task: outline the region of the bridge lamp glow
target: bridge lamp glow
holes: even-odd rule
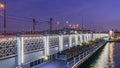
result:
[[[86,43],[86,44],[90,44],[88,40]]]
[[[95,39],[91,40],[94,41],[95,41]]]
[[[45,55],[44,60],[48,60],[48,56],[46,56]]]
[[[77,30],[76,32],[75,30],[75,34],[78,34]]]
[[[82,44],[83,43],[79,42],[79,46],[82,46]]]

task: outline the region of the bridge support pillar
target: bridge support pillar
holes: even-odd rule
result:
[[[61,36],[63,35],[59,36],[59,51],[61,52],[63,49],[63,36]]]
[[[83,44],[85,41],[85,35],[83,35]]]
[[[75,45],[78,45],[78,35],[76,33],[75,38]]]
[[[83,33],[82,35],[82,43],[86,42],[85,41],[85,37],[84,39],[85,35]]]
[[[82,45],[83,42],[83,36],[81,34],[80,39]]]
[[[89,34],[87,34],[87,43],[89,40]]]
[[[44,37],[44,41],[45,47],[44,45],[45,51],[44,49],[45,53],[45,56],[48,56],[49,54],[49,36],[45,36],[47,37]]]
[[[17,65],[16,63],[16,68],[22,68],[22,66],[24,62],[24,45],[23,47],[24,43],[23,45],[24,41],[23,43],[23,37],[22,37],[19,35],[17,35],[16,39],[17,37],[17,47],[16,45],[17,49],[17,53],[16,60]]]
[[[90,41],[90,35],[88,33],[88,41]]]
[[[70,34],[69,41],[69,50],[72,46],[72,38]]]
[[[84,42],[88,41],[87,40],[87,35],[85,33],[84,38]]]
[[[92,38],[92,34],[90,34],[90,40],[92,40],[93,36]]]

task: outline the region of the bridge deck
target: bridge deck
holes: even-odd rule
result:
[[[64,64],[65,65],[68,67],[72,66],[74,64],[82,58],[92,51],[92,49],[91,50],[87,50],[90,48],[86,48],[89,47],[91,48],[95,45],[89,46],[91,45],[86,46],[87,44],[91,44],[91,42],[96,42],[98,38],[99,39],[103,39],[108,37],[108,34],[104,33],[87,33],[85,34],[69,34],[63,35],[65,34],[57,35],[48,35],[44,36],[38,35],[28,35],[22,36],[24,35],[10,36],[4,36],[0,37],[0,68],[15,68],[19,67],[28,68],[32,67],[35,68],[63,68]],[[53,58],[64,60],[64,58],[61,57],[65,57],[65,60],[67,59],[67,61],[66,62],[58,60],[56,61],[52,61],[52,63],[47,63],[45,62],[55,59]],[[44,60],[47,56],[48,60]],[[10,62],[10,63],[6,65],[6,62]],[[83,47],[85,48],[81,48],[81,46]],[[65,66],[64,68],[66,68]],[[63,52],[64,51],[66,52]]]
[[[81,52],[83,52],[83,53],[80,54],[80,55],[83,55],[84,54],[84,56],[83,57],[81,57],[81,59],[79,59],[79,62],[75,60],[76,62],[75,63],[79,63],[80,64],[83,63],[87,59],[102,46],[106,43],[105,41],[102,41],[98,43],[95,43],[97,45],[91,48],[89,47],[84,48],[85,46],[82,47],[83,49],[80,49]],[[37,65],[31,68],[67,68],[67,60],[65,61],[65,60],[54,60],[54,61],[50,61],[43,64]],[[88,53],[88,51],[86,50],[86,48],[89,48],[90,51],[92,49],[92,51]],[[70,65],[70,68],[71,68],[71,65]],[[86,53],[88,53],[87,55]],[[85,52],[84,52],[85,51]],[[87,51],[87,52],[86,51]],[[80,61],[81,60],[81,61]],[[76,67],[75,67],[76,68]]]
[[[60,60],[53,60],[55,61],[51,61],[44,64],[37,65],[31,68],[62,68],[66,65],[66,61]]]

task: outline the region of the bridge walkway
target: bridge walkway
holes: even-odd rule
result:
[[[37,65],[32,67],[33,68],[68,68],[66,67],[70,68],[76,63],[81,60],[81,64],[83,60],[84,62],[84,58],[90,56],[88,55],[92,55],[90,54],[97,51],[95,50],[98,49],[103,45],[104,45],[105,41],[102,41],[98,43],[97,42],[93,43],[97,45],[93,47],[92,48],[88,46],[86,46],[88,47],[84,46],[82,48],[81,50],[80,48],[81,54],[80,53],[78,57],[74,57],[74,55],[71,59],[65,60],[54,60],[52,61],[53,60],[46,62],[47,63]],[[66,65],[69,63],[69,66]],[[70,62],[73,61],[73,63]],[[71,60],[74,59],[76,60]],[[77,59],[78,58],[80,59]],[[69,61],[68,62],[68,60],[69,60]]]
[[[38,65],[37,65],[31,68],[62,68],[66,65],[66,61],[62,60],[53,60],[55,61],[50,61],[46,63]]]

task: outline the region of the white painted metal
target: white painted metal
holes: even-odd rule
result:
[[[71,35],[69,35],[69,50],[72,46],[72,42]]]
[[[21,66],[24,62],[24,47],[23,42],[24,44],[23,39],[23,37],[17,36],[17,66]]]
[[[88,33],[89,34],[81,34],[65,35],[60,35],[44,36],[38,36],[22,37],[18,37],[14,38],[17,40],[17,46],[16,44],[17,50],[17,57],[18,55],[17,60],[18,60],[17,65],[20,66],[24,63],[28,63],[31,62],[27,59],[30,59],[34,61],[34,60],[42,58],[43,56],[47,56],[51,55],[51,52],[55,53],[63,51],[65,46],[68,45],[67,47],[70,48],[74,45],[72,44],[75,43],[75,45],[79,45],[78,42],[83,43],[84,42],[90,41],[90,40],[103,37],[108,36],[108,34],[106,33],[93,33],[93,37],[92,39],[92,34]],[[0,47],[2,47],[6,45],[9,46],[14,45],[13,43],[15,42],[10,41],[10,43],[9,44],[9,40],[1,38],[0,39]],[[51,38],[55,38],[60,41],[57,43],[59,45],[53,48],[50,48],[50,42],[49,42]],[[25,53],[25,45],[24,47],[25,43],[29,46],[32,47],[34,48],[32,49],[38,49],[36,50],[32,50],[30,49],[31,51],[28,52],[27,50]],[[42,51],[41,48],[37,47],[37,43],[38,45],[40,43],[41,45],[38,46],[42,46],[43,45],[43,49]],[[66,38],[68,38],[68,42],[67,40],[65,44],[65,42],[66,41],[62,40]],[[5,60],[0,60],[0,63],[3,63],[1,62]],[[15,66],[13,64],[9,67],[12,68],[11,66]],[[78,37],[80,37],[80,40],[78,41]],[[4,45],[4,42],[8,42],[6,43]],[[57,51],[55,52],[53,52],[53,50]],[[4,67],[2,68],[8,68],[6,67],[8,66]],[[0,54],[1,55],[2,55],[2,51]],[[52,44],[54,45],[54,41]],[[16,57],[15,55],[14,53],[14,57]],[[1,58],[5,58],[7,57],[3,57]],[[11,39],[13,38],[12,36]],[[71,42],[74,41],[73,43]],[[37,42],[35,43],[32,42],[34,42]],[[41,41],[42,43],[43,41],[43,44],[42,44]],[[42,41],[40,40],[44,40]],[[34,46],[33,46],[33,45],[36,45]],[[29,51],[29,47],[28,48]],[[11,59],[10,57],[9,59]],[[55,44],[56,46],[56,43]],[[43,53],[45,54],[42,54]],[[35,56],[32,56],[33,55]]]

